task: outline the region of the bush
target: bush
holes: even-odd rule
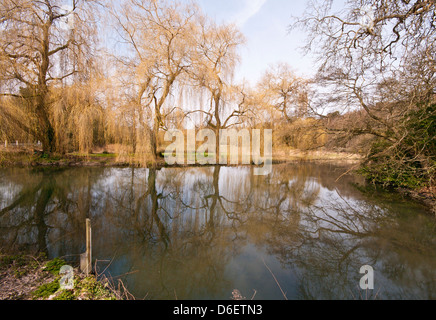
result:
[[[398,141],[390,141],[383,139],[378,139],[373,144],[368,159],[359,172],[364,174],[368,180],[376,184],[393,187],[403,187],[413,189],[427,186],[431,186],[435,185],[436,163],[436,104],[432,104],[427,106],[420,106],[418,111],[410,112],[406,116],[406,120],[402,129],[403,137]]]

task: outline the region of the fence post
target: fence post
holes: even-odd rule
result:
[[[19,144],[18,140],[16,140],[16,141],[16,145],[18,148]]]
[[[7,140],[5,140],[5,148],[7,148],[8,144]]]
[[[90,219],[86,219],[86,249],[85,253],[81,254],[80,258],[80,267],[81,271],[85,273],[88,276],[92,271],[92,248],[91,225],[91,221]]]

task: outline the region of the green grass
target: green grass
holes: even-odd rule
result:
[[[117,156],[117,154],[107,153],[103,153],[89,154],[74,152],[76,153],[70,153],[69,155],[73,156],[82,157],[99,158],[116,158]]]

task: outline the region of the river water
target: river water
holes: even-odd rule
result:
[[[85,251],[85,218],[92,220],[93,259],[98,273],[111,278],[115,284],[119,279],[137,299],[230,299],[235,288],[247,299],[356,299],[436,299],[436,220],[420,205],[396,194],[369,188],[360,177],[352,175],[341,176],[350,166],[318,163],[291,163],[275,165],[270,176],[254,176],[252,167],[218,167],[166,168],[159,170],[131,168],[84,168],[35,170],[14,168],[0,169],[0,245],[4,250],[45,251],[50,258],[62,257],[74,265],[78,265],[78,255]],[[358,273],[365,264],[374,269],[374,290],[362,290],[359,284],[364,274]]]

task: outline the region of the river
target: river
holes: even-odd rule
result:
[[[287,163],[273,166],[273,172],[268,176],[254,176],[252,167],[220,167],[164,168],[160,170],[132,168],[0,169],[0,247],[25,252],[36,250],[45,251],[49,258],[62,257],[71,264],[78,265],[78,255],[85,251],[85,219],[90,217],[92,224],[93,258],[98,274],[104,274],[115,282],[120,280],[137,299],[230,299],[235,288],[247,299],[299,300],[316,299],[436,299],[436,220],[422,206],[399,195],[369,187],[361,177],[350,174],[340,177],[350,166],[325,163]],[[362,290],[359,284],[363,275],[358,271],[366,264],[374,269],[374,290]]]

